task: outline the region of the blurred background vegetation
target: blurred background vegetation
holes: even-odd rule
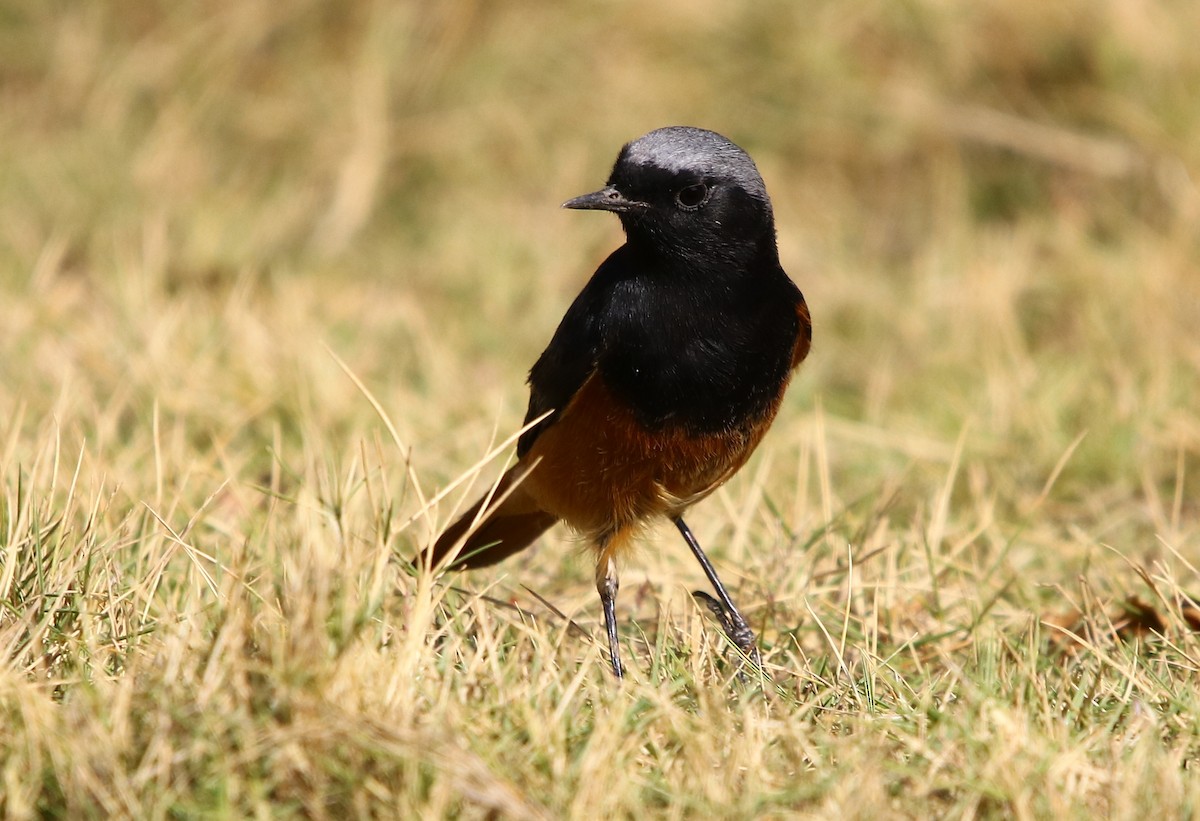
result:
[[[136,578],[164,532],[147,507],[219,558],[238,545],[281,540],[253,489],[336,498],[336,473],[381,427],[372,406],[339,369],[327,345],[378,398],[400,435],[388,488],[405,514],[468,467],[519,424],[526,397],[521,381],[571,299],[620,236],[615,220],[560,211],[559,202],[600,185],[622,143],[662,124],[695,124],[727,134],[756,158],[775,203],[783,264],[807,295],[815,321],[815,346],[764,449],[772,454],[733,484],[730,499],[758,498],[799,532],[837,532],[826,559],[879,525],[903,557],[938,553],[943,534],[993,568],[1003,563],[1014,620],[1113,549],[1140,561],[1196,549],[1200,445],[1200,50],[1200,5],[1190,0],[1038,0],[805,2],[324,2],[3,0],[0,4],[0,470],[8,553],[2,578],[14,671],[39,665],[27,578],[43,578],[47,566],[16,563],[23,537],[56,520],[130,573],[143,620],[172,609]],[[586,568],[524,563],[523,583],[565,584],[587,603]],[[779,550],[750,561],[749,578],[773,578],[802,560]],[[406,556],[436,528],[436,517],[385,543]],[[703,515],[712,535],[741,501],[712,502]],[[647,577],[673,579],[660,563]]]
[[[1195,404],[1196,359],[1185,333],[1197,325],[1196,226],[1200,59],[1189,41],[1199,14],[1190,3],[789,3],[545,4],[527,3],[77,3],[8,1],[0,18],[1,126],[0,275],[14,308],[40,287],[49,313],[81,320],[53,286],[69,279],[92,311],[130,307],[121,289],[136,289],[148,311],[251,283],[257,298],[270,298],[279,282],[308,277],[323,294],[300,335],[356,353],[351,363],[370,384],[424,388],[430,401],[397,414],[413,439],[450,434],[469,419],[514,419],[523,400],[517,380],[594,264],[618,239],[615,225],[556,212],[556,203],[602,180],[619,144],[663,123],[696,123],[726,133],[757,157],[776,200],[785,265],[809,295],[817,321],[817,348],[791,407],[798,413],[818,394],[831,413],[895,430],[941,435],[974,418],[999,452],[1023,462],[1034,440],[1054,459],[1085,428],[1081,479],[1115,481],[1137,465],[1135,433],[1153,432],[1149,446],[1194,453],[1196,431],[1175,413]],[[262,373],[254,355],[276,356],[302,339],[273,339],[259,351],[238,350],[226,335],[226,373],[129,374],[122,345],[151,354],[136,322],[116,322],[118,337],[94,352],[136,395],[128,411],[143,420],[154,398],[168,415],[202,385],[211,402],[238,404],[237,385]],[[19,397],[57,392],[62,367],[24,368],[56,318],[10,319],[3,415],[11,418]],[[218,317],[188,313],[220,332]]]

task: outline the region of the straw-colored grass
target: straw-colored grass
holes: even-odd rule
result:
[[[9,2],[0,11],[0,808],[5,818],[170,817],[1185,817],[1200,811],[1200,645],[1190,593],[1200,592],[1200,191],[1200,5],[1182,0],[942,3],[581,3]],[[809,297],[816,344],[763,447],[743,472],[688,517],[760,634],[769,681],[742,683],[719,627],[689,596],[703,576],[666,527],[624,567],[619,611],[629,677],[620,684],[607,671],[589,559],[565,531],[491,571],[431,579],[405,563],[501,470],[524,410],[523,376],[589,272],[621,238],[615,219],[556,210],[557,203],[601,184],[621,142],[672,122],[710,126],[755,155],[775,200],[784,265]]]

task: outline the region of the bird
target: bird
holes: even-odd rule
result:
[[[623,227],[626,241],[601,264],[567,310],[548,345],[529,371],[529,404],[514,463],[487,494],[452,522],[420,556],[430,568],[468,570],[492,565],[528,547],[557,522],[564,522],[591,546],[613,675],[624,677],[617,626],[618,565],[648,527],[665,518],[674,523],[718,596],[694,593],[716,615],[729,639],[762,670],[756,637],[682,516],[689,508],[712,493],[744,465],[776,417],[790,380],[812,345],[812,322],[804,295],[780,265],[772,204],[757,166],[742,148],[714,131],[687,125],[656,129],[622,146],[604,188],[566,201],[562,208],[613,212]]]

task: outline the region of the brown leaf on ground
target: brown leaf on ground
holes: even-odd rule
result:
[[[1149,634],[1168,635],[1180,620],[1191,631],[1200,632],[1200,609],[1189,600],[1179,600],[1176,620],[1135,594],[1112,604],[1105,619],[1092,618],[1078,609],[1048,614],[1041,618],[1041,623],[1050,628],[1048,634],[1050,642],[1069,652],[1077,651],[1082,642],[1099,640],[1105,637],[1116,637],[1124,641],[1142,637]]]

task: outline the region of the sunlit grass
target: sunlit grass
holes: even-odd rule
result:
[[[720,4],[210,4],[52,4],[17,0],[0,18],[0,434],[0,806],[6,817],[262,815],[424,817],[1181,817],[1200,804],[1196,634],[1200,371],[1200,115],[1197,7],[1187,3],[763,4],[742,11]],[[599,609],[584,548],[563,531],[492,571],[432,579],[406,562],[500,472],[525,408],[524,375],[589,272],[620,239],[615,220],[557,211],[556,204],[601,183],[621,142],[669,122],[724,131],[753,152],[775,200],[783,261],[814,309],[815,345],[759,455],[688,519],[761,636],[768,681],[742,682],[727,640],[690,594],[704,579],[668,527],[652,534],[623,570],[619,608],[629,679],[613,681],[598,643]]]

